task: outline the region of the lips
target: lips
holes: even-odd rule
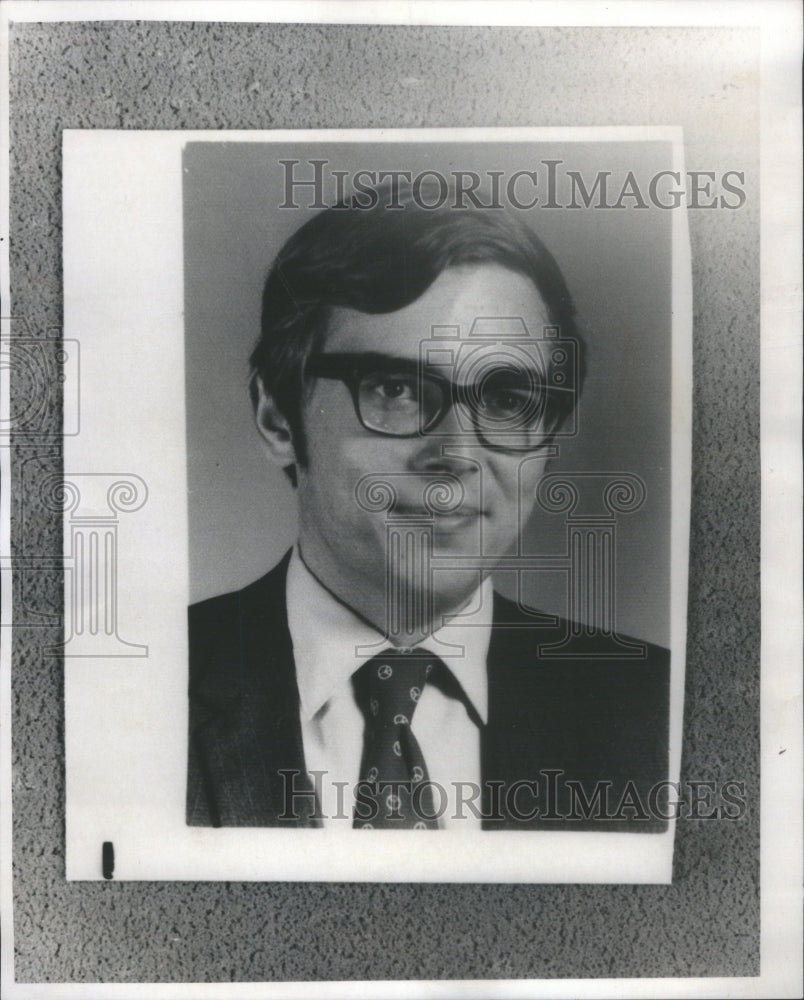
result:
[[[433,520],[433,525],[436,535],[446,533],[456,533],[466,530],[475,530],[479,524],[480,518],[480,514],[457,513],[453,514],[436,515]]]
[[[393,514],[406,517],[418,517],[440,521],[445,520],[470,520],[475,519],[485,514],[481,509],[474,507],[467,507],[463,505],[453,510],[433,510],[416,506],[407,506],[398,504],[393,507]]]
[[[473,534],[477,531],[484,516],[483,512],[477,508],[462,507],[454,511],[434,512],[416,508],[398,509],[394,511],[395,516],[403,518],[420,519],[422,531],[429,527],[434,533],[436,538],[446,539],[451,536],[457,537],[463,536],[466,531]]]

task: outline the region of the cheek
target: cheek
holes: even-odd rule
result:
[[[304,425],[309,461],[305,476],[308,486],[323,505],[338,506],[331,512],[336,516],[354,520],[366,516],[366,508],[358,501],[358,492],[367,477],[396,468],[402,468],[403,458],[395,454],[387,439],[371,434],[359,424],[350,399],[333,398],[333,393],[324,391],[316,394],[305,409]]]
[[[302,414],[302,424],[312,473],[323,478],[333,475],[333,469],[340,465],[343,448],[351,436],[357,434],[360,429],[346,388],[338,382],[321,380],[307,401]]]
[[[539,506],[537,495],[539,485],[545,474],[548,461],[546,458],[530,458],[521,468],[520,476],[519,501],[523,524],[525,523]]]
[[[302,422],[306,433],[313,443],[329,431],[344,431],[359,426],[357,421],[349,392],[343,384],[334,380],[322,380],[317,382],[306,399],[302,411]]]

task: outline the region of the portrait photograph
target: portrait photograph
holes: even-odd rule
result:
[[[487,131],[480,140],[383,141],[189,144],[184,149],[185,272],[190,562],[191,614],[192,783],[187,820],[204,825],[434,825],[442,827],[664,829],[669,740],[671,549],[671,411],[683,412],[684,383],[673,386],[672,360],[689,356],[689,282],[679,275],[687,255],[680,201],[673,138],[503,141]],[[372,768],[367,725],[384,712],[384,688],[360,690],[364,668],[386,672],[400,649],[417,650],[407,683],[383,731],[389,749],[413,735],[417,743],[391,763],[395,781],[430,781],[428,816],[354,816],[355,790]],[[256,721],[254,698],[287,712],[286,696],[248,691],[237,723],[226,694],[253,656],[256,682],[298,689],[300,728],[280,753],[275,721]],[[252,756],[223,762],[233,723],[248,730]],[[264,659],[285,642],[289,626],[295,673]],[[315,413],[328,435],[317,444],[305,426]],[[508,677],[525,649],[534,655],[533,667]],[[683,501],[685,477],[677,454],[676,504]],[[584,816],[572,797],[602,801]],[[316,804],[302,775],[318,775]],[[676,453],[690,451],[677,420]],[[493,607],[493,579],[507,603]],[[568,816],[558,821],[558,782]],[[268,607],[278,602],[287,613],[274,621]],[[413,717],[409,689],[422,694]],[[558,748],[557,728],[574,734]]]

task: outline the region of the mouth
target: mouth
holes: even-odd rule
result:
[[[415,506],[397,506],[394,510],[394,514],[403,517],[420,518],[424,521],[432,523],[437,530],[455,530],[475,524],[479,520],[486,516],[486,512],[480,508],[462,506],[454,510],[442,511],[434,511]]]
[[[434,522],[434,529],[436,536],[441,535],[459,534],[463,531],[476,531],[482,515],[479,511],[473,512],[459,512],[435,515]]]

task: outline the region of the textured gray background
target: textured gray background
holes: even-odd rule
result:
[[[759,578],[758,331],[758,32],[721,29],[525,29],[97,23],[11,27],[11,270],[13,311],[36,337],[61,323],[60,131],[65,128],[339,128],[643,124],[684,125],[688,169],[746,171],[747,204],[740,210],[691,212],[695,316],[694,463],[687,693],[682,770],[685,778],[746,781],[749,813],[740,821],[679,821],[673,886],[582,886],[67,883],[64,879],[63,686],[61,664],[43,653],[59,637],[59,627],[20,627],[15,634],[13,676],[14,789],[13,793],[16,978],[23,982],[269,981],[298,979],[757,975],[759,962],[758,811]],[[60,519],[35,503],[37,483],[60,465],[58,405],[47,405],[51,440],[20,436],[14,446],[13,545],[21,568],[32,556],[60,556]],[[60,606],[60,578],[55,572],[21,573],[15,579],[15,607],[23,622],[42,622]],[[21,374],[12,385],[12,404],[31,388]]]

